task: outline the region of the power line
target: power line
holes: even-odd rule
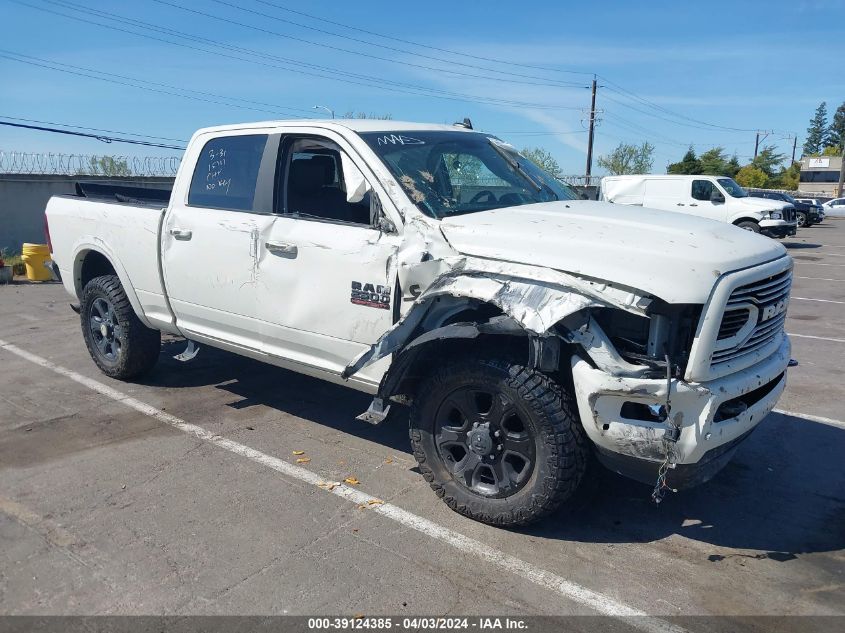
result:
[[[179,139],[126,132],[84,126],[46,121],[36,120],[18,117],[14,117],[0,114],[0,118],[15,121],[21,121],[29,123],[37,123],[43,125],[57,125],[62,127],[80,129],[95,132],[102,132],[161,140],[173,141],[187,144],[189,142],[184,139]]]
[[[349,25],[326,18],[322,18],[302,11],[291,9],[273,2],[265,0],[254,0],[258,3],[314,20],[385,39],[440,52],[476,60],[509,66],[560,73],[590,76],[592,72],[568,70],[552,68],[477,55],[465,52],[461,52],[404,39]],[[286,21],[290,24],[349,39],[354,39],[343,35],[329,32],[291,21]],[[496,72],[504,72],[484,67],[472,66],[462,62],[449,62],[466,66]],[[383,45],[356,39],[356,41],[386,48]],[[398,49],[401,52],[408,52],[424,58],[428,56],[417,53],[412,53]],[[439,61],[448,61],[434,57],[427,57]]]
[[[184,89],[179,87],[97,70],[34,57],[0,49],[0,57],[21,63],[76,76],[84,77],[118,85],[126,86],[157,93],[180,97],[196,101],[237,108],[274,114],[279,114],[287,108],[270,104],[262,104],[277,108],[273,110],[254,106],[242,105],[215,100],[220,99],[245,103],[254,103],[258,105],[263,103],[244,99],[219,95],[194,90]],[[296,118],[308,118],[297,114]],[[210,96],[215,98],[204,98]]]
[[[756,132],[756,129],[740,128],[720,125],[711,123],[690,117],[673,111],[640,96],[611,81],[604,77],[601,78],[610,85],[604,86],[609,90],[623,96],[627,96],[635,99],[645,105],[669,115],[688,122],[688,123],[674,121],[665,117],[661,117],[652,113],[638,109],[622,101],[611,99],[624,106],[654,117],[679,125],[686,125],[690,127],[704,126],[699,129],[718,128],[726,131],[749,132]],[[690,125],[691,122],[698,125]]]
[[[573,106],[559,106],[456,93],[438,89],[392,81],[377,77],[348,72],[333,68],[272,55],[256,50],[222,43],[217,41],[106,12],[93,10],[70,3],[51,0],[42,1],[81,13],[94,15],[99,18],[128,25],[138,29],[156,32],[180,39],[201,43],[207,46],[214,46],[212,50],[138,32],[29,4],[20,0],[10,0],[18,4],[77,21],[213,55],[217,57],[224,57],[305,75],[318,77],[371,88],[376,87],[386,91],[480,104],[522,107],[537,109],[579,109]],[[278,61],[285,63],[318,69],[326,74],[280,65]],[[247,57],[233,55],[222,52],[221,48],[243,54]],[[273,60],[278,63],[259,62],[256,57]],[[346,77],[355,77],[369,82],[355,81]]]
[[[160,4],[219,21],[298,42],[395,64],[478,79],[541,86],[586,88],[583,82],[560,81],[538,76],[506,72],[425,55],[420,54],[351,37],[284,19],[270,14],[240,6],[223,0],[212,0],[212,1],[236,10],[272,20],[294,25],[299,27],[369,45],[422,58],[436,60],[453,66],[458,65],[507,75],[511,77],[494,77],[487,75],[480,75],[451,69],[434,67],[399,59],[385,57],[332,45],[278,32],[244,23],[165,0],[151,0]],[[536,81],[524,81],[531,78]]]
[[[108,143],[116,142],[184,151],[183,147],[125,138],[105,136],[96,134],[40,126],[36,126],[19,123],[0,121],[0,125],[5,126],[35,130],[74,136],[91,138]]]

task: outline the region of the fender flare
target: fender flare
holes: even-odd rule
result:
[[[429,330],[406,343],[394,358],[389,368],[382,378],[377,396],[385,399],[397,394],[398,389],[406,375],[427,345],[439,341],[451,339],[471,340],[483,335],[524,336],[528,342],[527,350],[530,366],[545,371],[552,371],[558,368],[560,360],[560,338],[555,335],[538,335],[527,330],[511,317],[506,315],[501,315],[482,322],[459,322],[449,324]]]
[[[95,252],[105,257],[111,265],[118,277],[129,301],[136,315],[143,324],[152,329],[159,329],[151,324],[144,313],[139,299],[126,270],[118,258],[105,242],[95,237],[86,237],[77,241],[73,247],[72,267],[73,283],[77,297],[81,299],[83,289],[80,284],[81,268],[83,262],[88,253]]]

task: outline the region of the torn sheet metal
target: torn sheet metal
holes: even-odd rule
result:
[[[446,272],[439,275],[421,292],[405,315],[368,350],[352,361],[342,373],[345,378],[352,375],[367,365],[402,348],[426,315],[433,299],[446,296],[476,300],[494,305],[514,320],[528,333],[541,336],[565,317],[587,308],[611,306],[643,315],[651,300],[630,290],[589,282],[561,272],[524,265],[493,261],[469,257],[447,257],[439,261],[427,260],[417,263],[403,262],[399,252],[400,282],[413,284],[416,272],[420,270],[423,284],[437,270],[445,268]]]

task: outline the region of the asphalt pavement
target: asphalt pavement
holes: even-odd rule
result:
[[[778,406],[741,447],[733,461],[709,484],[669,496],[658,508],[649,502],[650,488],[606,472],[597,472],[593,496],[527,530],[504,530],[475,523],[450,511],[424,483],[409,452],[406,415],[378,428],[354,420],[370,403],[365,395],[207,347],[189,364],[172,360],[180,343],[169,342],[154,373],[137,385],[111,380],[100,374],[88,356],[69,300],[60,284],[22,284],[0,287],[0,614],[433,614],[464,614],[845,615],[845,278],[845,220],[831,219],[784,242],[796,263],[787,327],[799,365],[790,369],[788,389]],[[360,483],[332,485],[350,476]]]

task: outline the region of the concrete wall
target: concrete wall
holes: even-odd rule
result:
[[[21,245],[26,242],[44,243],[44,212],[48,199],[54,195],[74,193],[74,186],[76,181],[101,182],[153,188],[171,188],[174,179],[170,177],[135,177],[123,178],[14,174],[0,174],[0,249],[6,249],[18,254],[21,250]]]

